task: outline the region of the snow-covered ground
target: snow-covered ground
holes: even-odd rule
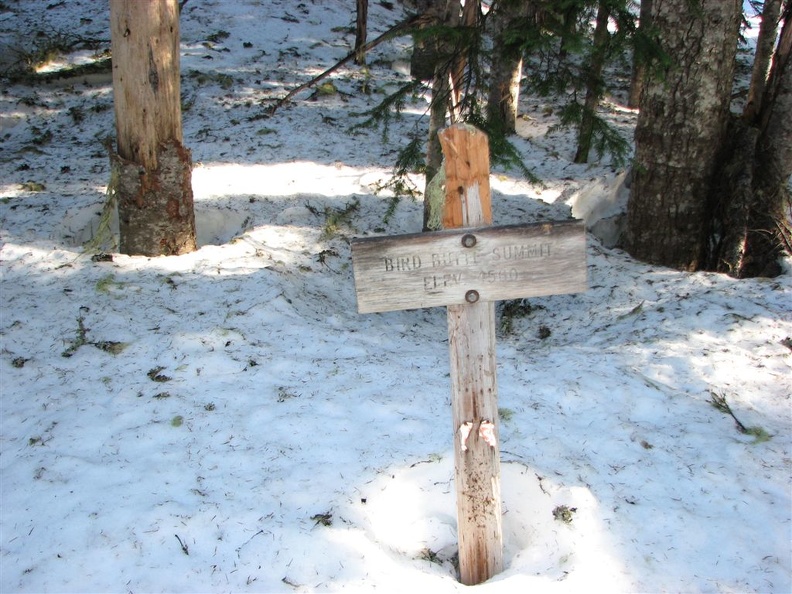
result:
[[[355,236],[416,232],[421,226],[421,202],[374,193],[377,184],[388,180],[395,155],[426,106],[425,97],[410,104],[384,144],[377,130],[348,131],[356,116],[405,80],[408,39],[381,45],[370,57],[370,75],[350,66],[331,78],[338,92],[314,97],[310,90],[266,120],[265,103],[342,58],[352,45],[353,1],[188,0],[181,19],[185,142],[193,152],[199,250],[189,255],[153,259],[118,255],[98,259],[81,247],[98,225],[110,168],[101,140],[115,131],[108,75],[9,86],[0,93],[0,414],[0,592],[120,592],[463,591],[455,571],[456,527],[446,321],[444,309],[357,315],[348,240]],[[790,277],[739,281],[707,273],[688,274],[642,264],[590,237],[588,252],[589,291],[499,307],[498,364],[505,570],[478,589],[482,592],[789,592],[792,587],[791,500],[792,288]],[[517,148],[544,185],[531,185],[512,171],[493,171],[494,220],[507,224],[614,212],[607,200],[623,198],[620,173],[603,164],[573,165],[573,133],[544,135],[554,116],[539,100],[524,98]],[[0,43],[33,46],[58,33],[109,39],[106,1],[36,2],[0,1]],[[370,11],[372,37],[403,17],[402,9],[375,2]],[[629,130],[636,115],[613,100],[609,117]],[[747,431],[712,404],[722,398]]]

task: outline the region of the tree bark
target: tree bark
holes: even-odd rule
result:
[[[438,133],[445,125],[449,107],[450,98],[453,93],[451,82],[452,64],[452,50],[445,44],[439,41],[435,41],[433,51],[435,63],[432,81],[432,96],[430,106],[430,110],[425,179],[423,226],[424,231],[430,230],[430,222],[434,215],[432,211],[433,206],[428,198],[429,194],[429,185],[439,172],[442,165],[443,155]],[[435,0],[435,5],[429,10],[438,18],[438,23],[449,27],[458,26],[461,16],[457,0]]]
[[[471,46],[465,44],[470,42],[463,41],[454,48],[451,67],[451,78],[452,94],[450,98],[449,110],[452,124],[460,121],[462,116],[461,99],[464,93],[464,87],[468,84],[465,79],[465,71]],[[472,31],[477,28],[480,11],[480,0],[465,0],[460,20],[458,25]]]
[[[535,10],[532,0],[514,0],[511,2],[501,3],[493,14],[489,18],[493,25],[493,45],[490,84],[486,112],[489,125],[505,134],[513,134],[516,130],[516,120],[518,111],[519,91],[522,74],[522,52],[519,44],[511,40],[509,33],[517,26],[531,26],[531,17]]]
[[[646,70],[646,57],[642,55],[635,49],[633,57],[633,63],[628,103],[629,108],[638,108]],[[649,32],[652,26],[652,10],[653,0],[640,0],[639,22],[640,34],[645,35]]]
[[[752,70],[751,80],[743,114],[744,118],[750,122],[761,112],[762,101],[770,68],[778,30],[778,23],[783,0],[765,0],[762,15],[760,28]]]
[[[792,170],[792,67],[789,60],[792,47],[792,18],[787,8],[779,43],[772,64],[760,110],[751,118],[734,119],[732,138],[736,140],[730,149],[719,173],[720,187],[716,187],[713,201],[717,206],[717,223],[720,231],[712,258],[712,268],[739,278],[761,276],[775,276],[781,273],[779,258],[783,252],[792,253],[792,211],[788,183]]]
[[[780,39],[771,70],[762,110],[765,125],[761,129],[756,158],[757,167],[756,184],[758,206],[755,210],[757,220],[752,222],[747,240],[747,250],[749,261],[742,272],[743,276],[774,276],[781,273],[777,260],[784,250],[792,255],[792,198],[789,191],[788,182],[792,173],[792,5],[788,5]]]
[[[423,231],[430,230],[430,222],[433,216],[431,203],[427,198],[430,184],[440,170],[442,163],[442,152],[437,133],[445,125],[446,117],[450,116],[451,124],[461,120],[461,100],[465,83],[464,75],[469,47],[459,41],[451,42],[441,39],[436,42],[436,62],[434,71],[427,150],[424,203]],[[461,11],[459,0],[437,0],[433,10],[439,19],[439,23],[446,27],[467,27],[472,30],[476,26],[480,9],[480,0],[466,0]]]
[[[355,64],[361,65],[365,65],[366,61],[366,55],[365,48],[367,37],[367,22],[368,0],[357,0],[356,21],[355,56]]]
[[[421,34],[414,37],[410,68],[410,73],[413,78],[423,81],[429,81],[433,80],[437,64],[440,59],[440,52],[437,41],[433,39],[426,39]],[[445,23],[448,4],[447,0],[417,0],[416,5],[417,14],[426,16],[424,22],[419,29],[429,26],[436,26]]]
[[[598,106],[603,90],[602,72],[604,67],[610,36],[608,25],[610,11],[607,1],[600,0],[597,12],[592,51],[586,74],[586,93],[578,136],[578,144],[576,154],[574,158],[574,163],[587,163],[591,147],[592,141],[595,112]]]
[[[763,97],[761,115],[758,119],[759,126],[764,132],[768,126],[771,117],[773,113],[772,105],[765,106],[765,104],[773,104],[777,99],[779,94],[784,94],[780,90],[784,83],[784,77],[790,67],[790,60],[792,56],[792,3],[787,3],[784,10],[782,29],[773,58]]]
[[[120,248],[122,253],[152,256],[181,254],[196,250],[190,152],[183,145],[180,98],[178,5],[176,0],[162,0],[158,2],[141,2],[134,0],[110,0],[114,100],[117,137],[117,154],[112,156],[113,178],[118,204],[120,227]]]
[[[734,67],[741,13],[741,1],[705,0],[694,3],[684,0],[655,0],[653,18],[663,49],[676,63],[659,76],[653,73],[646,79],[635,136],[636,147],[633,182],[627,217],[627,249],[634,257],[649,262],[686,270],[695,270],[704,264],[710,220],[709,192],[727,125]]]

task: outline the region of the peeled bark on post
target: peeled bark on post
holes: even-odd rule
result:
[[[449,347],[451,367],[453,429],[455,438],[455,478],[457,501],[460,581],[467,586],[486,581],[503,569],[503,548],[500,483],[500,461],[495,348],[495,319],[493,302],[477,302],[477,295],[471,295],[470,304],[448,306]],[[487,135],[471,126],[459,124],[442,130],[439,135],[446,161],[446,198],[443,215],[443,228],[473,227],[489,225],[492,221],[489,179],[489,152]]]
[[[147,1],[127,0],[110,0],[114,99],[117,136],[117,154],[111,155],[113,175],[111,180],[118,203],[120,230],[120,251],[127,254],[152,256],[181,254],[196,250],[190,151],[183,146],[180,98],[179,39],[178,4],[176,0]]]

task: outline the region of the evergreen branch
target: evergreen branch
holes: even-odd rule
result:
[[[548,129],[548,134],[563,129],[579,126],[585,113],[590,118],[591,132],[591,145],[600,160],[606,154],[610,154],[614,166],[619,168],[625,165],[630,149],[630,145],[609,122],[593,111],[587,112],[585,107],[573,100],[567,104],[561,109],[559,123],[552,126]]]
[[[364,128],[372,128],[379,124],[383,125],[383,142],[387,142],[387,136],[391,119],[399,117],[403,109],[406,102],[407,97],[425,84],[417,79],[404,84],[393,93],[387,96],[376,106],[364,112],[349,114],[354,117],[359,116],[369,116],[366,120],[352,125],[350,129],[351,132]]]
[[[711,397],[710,404],[719,411],[732,417],[741,433],[746,433],[747,429],[743,423],[736,417],[730,406],[727,402],[725,396],[711,391],[710,393]]]

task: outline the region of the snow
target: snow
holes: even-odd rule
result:
[[[392,41],[372,52],[370,77],[351,66],[332,77],[339,94],[311,99],[310,90],[265,120],[264,103],[338,60],[352,45],[353,3],[189,0],[181,20],[185,141],[196,161],[193,178],[200,249],[189,255],[151,259],[118,255],[103,261],[81,247],[97,229],[110,167],[100,140],[114,133],[111,89],[108,77],[9,85],[0,96],[0,262],[2,309],[0,315],[0,592],[167,592],[462,591],[453,563],[457,545],[446,321],[443,308],[357,315],[348,240],[355,236],[419,231],[422,203],[405,198],[395,202],[373,189],[389,177],[394,156],[427,102],[418,97],[384,144],[378,131],[347,131],[354,118],[402,80],[409,40]],[[789,273],[776,279],[735,280],[716,274],[679,272],[641,263],[589,237],[589,291],[529,300],[511,316],[499,306],[498,367],[505,569],[477,590],[488,593],[605,591],[612,592],[788,592],[792,589],[791,498],[792,288]],[[573,212],[612,216],[622,174],[606,162],[575,166],[573,133],[544,134],[554,117],[541,101],[523,98],[523,133],[514,143],[544,185],[532,185],[511,171],[493,170],[494,217],[498,225],[567,218]],[[87,37],[109,38],[107,6],[103,0],[72,0],[67,3],[2,2],[0,40],[30,42],[37,30],[77,32]],[[402,9],[371,3],[371,37],[402,17]],[[614,101],[609,117],[629,129],[635,116]],[[711,405],[721,395],[749,433],[739,432],[733,418]],[[330,229],[331,216],[358,203],[356,212]],[[376,90],[371,97],[358,90],[364,80]]]

